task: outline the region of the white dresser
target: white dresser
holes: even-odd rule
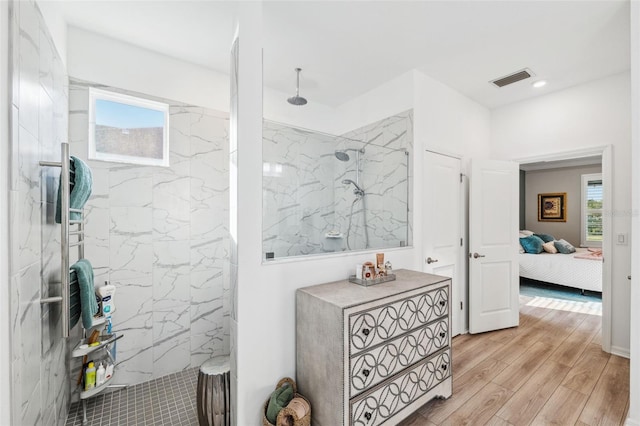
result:
[[[299,392],[310,399],[312,406],[312,425],[320,426],[396,424],[435,397],[450,397],[452,391],[450,333],[450,304],[449,299],[451,280],[445,277],[406,270],[397,270],[397,280],[363,288],[346,280],[298,289],[296,293],[296,373]]]

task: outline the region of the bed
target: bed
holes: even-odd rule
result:
[[[602,292],[602,259],[595,256],[587,249],[577,248],[575,253],[567,254],[553,254],[544,252],[539,254],[520,253],[519,258],[519,268],[521,277],[585,290]]]

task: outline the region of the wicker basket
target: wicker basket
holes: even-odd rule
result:
[[[275,388],[276,390],[285,383],[289,383],[292,387],[294,392],[294,398],[298,397],[303,399],[308,403],[310,408],[308,413],[303,418],[298,418],[295,412],[287,407],[284,407],[278,414],[276,422],[276,425],[270,423],[266,417],[266,413],[269,402],[269,398],[265,403],[263,409],[263,426],[278,426],[291,424],[293,426],[310,426],[311,422],[311,405],[308,399],[302,395],[297,393],[297,387],[295,382],[292,378],[285,377],[279,381]],[[287,417],[292,418],[294,423],[286,422]]]

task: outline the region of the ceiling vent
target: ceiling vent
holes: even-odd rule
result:
[[[512,74],[499,78],[495,80],[491,81],[491,83],[500,88],[534,76],[530,69],[523,69]]]

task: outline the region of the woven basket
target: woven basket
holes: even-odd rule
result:
[[[311,407],[308,412],[303,418],[298,418],[295,412],[287,407],[284,407],[278,414],[276,422],[276,425],[270,423],[266,417],[266,413],[269,402],[268,398],[263,407],[263,426],[279,426],[291,424],[293,426],[310,426],[311,422]],[[302,395],[297,393],[297,387],[295,382],[292,378],[285,377],[279,381],[275,388],[276,389],[288,382],[292,387],[294,392],[294,398],[298,397],[303,399],[309,404],[309,408],[311,405],[308,399]],[[293,420],[293,423],[287,421],[288,418]]]

